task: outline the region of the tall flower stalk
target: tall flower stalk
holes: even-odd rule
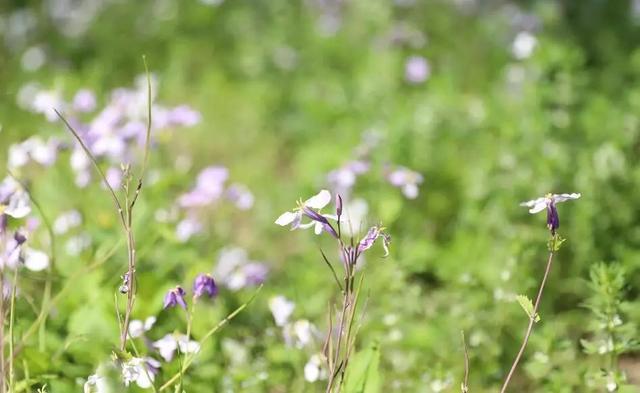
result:
[[[561,245],[565,240],[556,232],[560,225],[559,217],[556,206],[557,203],[579,198],[581,196],[578,192],[571,194],[547,194],[546,196],[522,203],[521,206],[525,206],[530,208],[529,213],[534,214],[546,210],[547,214],[547,227],[550,231],[551,237],[548,243],[549,253],[545,270],[533,305],[525,296],[519,299],[521,304],[529,318],[529,323],[519,350],[514,360],[502,386],[500,393],[505,393],[521,359],[524,353],[532,333],[534,324],[540,321],[538,311],[546,283],[548,279],[553,263],[555,253],[559,250]]]
[[[335,393],[340,392],[350,360],[355,348],[355,344],[359,326],[357,312],[364,276],[363,272],[358,275],[357,264],[364,252],[373,246],[378,239],[382,239],[385,255],[388,255],[388,245],[391,239],[381,226],[372,226],[365,236],[357,244],[353,238],[347,240],[343,238],[341,227],[343,220],[343,202],[340,195],[336,195],[335,202],[335,214],[324,214],[319,211],[331,202],[331,195],[326,189],[304,202],[299,202],[297,208],[290,212],[286,212],[276,220],[276,224],[284,226],[291,224],[291,229],[315,227],[316,234],[326,232],[336,240],[343,269],[343,276],[341,280],[336,270],[324,252],[320,250],[324,261],[330,269],[333,277],[340,291],[341,297],[339,305],[329,304],[328,309],[328,322],[329,328],[323,348],[328,374],[328,379],[326,389],[327,393]],[[309,223],[301,223],[304,218],[311,219]]]
[[[59,111],[55,110],[59,118],[63,121],[67,128],[73,135],[95,167],[112,198],[125,235],[127,246],[127,270],[123,277],[123,284],[120,291],[126,294],[127,298],[124,319],[120,327],[120,350],[125,351],[130,323],[135,302],[136,286],[135,272],[136,262],[136,248],[133,227],[133,218],[134,208],[142,189],[144,176],[148,161],[152,120],[151,101],[151,81],[145,57],[143,58],[147,80],[148,117],[144,150],[144,157],[142,167],[135,188],[131,188],[133,177],[129,164],[122,164],[124,197],[120,198],[110,184],[95,157],[78,133],[63,116]]]

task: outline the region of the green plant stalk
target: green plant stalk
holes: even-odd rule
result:
[[[13,351],[14,349],[14,330],[15,310],[15,306],[16,290],[18,278],[18,270],[19,266],[16,266],[14,272],[12,283],[10,305],[9,333],[9,392],[14,392],[14,380],[15,376]]]
[[[199,344],[201,345],[210,337],[229,322],[236,316],[245,309],[248,305],[252,303],[262,289],[263,285],[260,285],[249,300],[237,308],[206,333],[200,341],[199,339]],[[178,373],[174,374],[171,378],[160,387],[159,391],[165,390],[178,380],[186,371],[195,358],[197,354],[196,352],[190,356],[185,358],[185,362]]]
[[[554,251],[550,251],[544,275],[538,291],[532,314],[529,319],[529,324],[519,351],[513,363],[500,391],[500,393],[505,393],[512,377],[524,353],[533,329],[533,325],[536,323],[535,320],[538,313],[538,308],[541,300],[545,285],[547,280],[553,263]]]

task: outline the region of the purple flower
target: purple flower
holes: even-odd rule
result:
[[[255,262],[251,262],[244,265],[243,272],[246,278],[247,285],[254,285],[254,286],[262,284],[266,279],[269,270],[267,266],[261,263]]]
[[[163,309],[165,309],[179,305],[184,309],[188,308],[187,307],[184,297],[186,293],[180,286],[176,286],[176,287],[172,289],[165,295]]]
[[[423,82],[427,80],[431,73],[431,68],[429,63],[424,57],[418,56],[412,56],[407,59],[405,66],[405,77],[408,82],[414,84],[418,84]]]
[[[304,215],[316,222],[321,224],[323,230],[330,234],[337,239],[339,237],[336,231],[325,217],[314,210],[304,205],[302,209]]]
[[[172,125],[183,126],[193,126],[199,123],[201,119],[201,116],[199,112],[194,110],[186,105],[182,105],[172,109],[168,116],[168,120]]]
[[[198,298],[206,294],[210,298],[214,298],[218,293],[218,288],[212,276],[208,274],[201,274],[196,277],[194,283],[193,290],[195,298]]]
[[[202,170],[198,176],[195,187],[190,191],[179,198],[178,202],[182,208],[200,207],[208,205],[216,201],[223,194],[224,188],[224,184],[229,176],[228,171],[225,167],[217,166],[211,166]]]
[[[85,89],[80,89],[76,94],[73,100],[73,107],[76,111],[81,112],[89,112],[93,111],[96,107],[96,100],[95,96],[91,90]]]
[[[383,243],[383,247],[385,252],[384,257],[388,256],[389,253],[388,246],[390,242],[390,236],[384,232],[384,228],[377,226],[372,226],[369,230],[363,239],[362,238],[357,247],[357,253],[360,254],[372,247],[378,238],[382,237]]]
[[[529,207],[529,213],[534,214],[546,209],[547,213],[547,226],[553,236],[560,225],[556,204],[564,201],[578,199],[582,195],[579,193],[548,194],[543,197],[521,203],[520,205],[523,206]]]
[[[423,178],[421,174],[417,172],[401,166],[399,166],[387,174],[387,179],[392,185],[401,189],[403,194],[409,199],[413,199],[417,198],[419,191],[418,186],[423,182]]]

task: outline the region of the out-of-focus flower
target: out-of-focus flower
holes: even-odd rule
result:
[[[70,230],[78,226],[82,223],[82,217],[79,211],[75,210],[71,210],[62,213],[56,218],[53,224],[53,229],[55,234],[60,235],[66,234]]]
[[[537,40],[535,36],[530,33],[526,31],[522,31],[516,35],[512,45],[512,52],[515,58],[519,60],[522,60],[530,57],[537,44]]]
[[[303,348],[311,344],[315,337],[319,335],[317,328],[310,322],[308,320],[302,319],[286,325],[283,328],[283,334],[285,342],[288,346],[294,346],[298,348]]]
[[[214,298],[218,293],[218,288],[213,278],[210,274],[199,274],[195,279],[193,287],[194,297],[199,298],[204,295],[206,295],[210,298]]]
[[[122,363],[122,376],[124,384],[128,386],[134,381],[140,388],[147,389],[152,387],[155,377],[158,372],[161,365],[158,361],[149,357],[144,358],[134,357],[126,362]]]
[[[50,166],[56,161],[59,144],[56,140],[50,139],[46,142],[38,137],[32,137],[20,143],[13,144],[9,148],[7,165],[11,169],[16,169],[25,166],[31,161],[32,161],[45,166]]]
[[[110,391],[109,386],[106,380],[106,378],[97,374],[94,374],[89,376],[83,386],[83,393],[109,393]]]
[[[179,305],[184,309],[188,308],[187,307],[184,297],[186,293],[180,286],[176,286],[176,287],[168,291],[166,295],[165,295],[163,308],[165,309]]]
[[[427,80],[431,73],[431,68],[429,63],[424,57],[418,56],[412,56],[407,59],[405,66],[405,77],[408,82],[414,84],[418,84],[423,82]]]
[[[409,199],[414,199],[418,196],[419,192],[418,186],[423,182],[423,176],[419,173],[402,166],[398,166],[387,174],[387,179],[392,185],[401,189],[403,194]]]
[[[336,216],[328,214],[320,214],[319,211],[328,204],[332,198],[330,192],[322,189],[319,193],[303,202],[299,202],[299,206],[292,211],[288,211],[279,216],[275,222],[278,225],[282,226],[291,225],[291,231],[298,228],[305,229],[313,226],[315,234],[320,234],[324,230],[337,237],[337,235],[329,223],[327,219],[337,220]],[[313,219],[308,223],[301,223],[303,215]]]
[[[253,205],[254,201],[254,196],[246,186],[238,183],[234,183],[227,188],[226,193],[227,198],[240,210],[246,210],[250,209]]]
[[[310,357],[304,368],[304,376],[306,381],[312,383],[321,380],[326,379],[327,375],[325,368],[326,358],[323,354],[315,354]]]
[[[81,89],[75,94],[73,101],[73,108],[75,111],[84,113],[88,112],[92,112],[96,107],[96,98],[94,94],[91,90],[87,89]]]
[[[178,334],[168,334],[159,340],[153,343],[153,347],[158,350],[161,356],[166,362],[170,362],[173,358],[176,350],[179,348],[180,352],[185,354],[196,353],[200,351],[200,345],[198,342],[190,340],[186,335]]]
[[[172,109],[169,114],[168,118],[170,125],[181,126],[186,126],[188,127],[193,126],[199,123],[201,119],[201,114],[190,107],[186,105],[182,105]]]
[[[195,187],[190,191],[182,195],[178,201],[179,205],[184,208],[199,207],[208,205],[216,201],[222,196],[224,188],[224,184],[228,178],[229,174],[227,168],[219,166],[211,166],[202,170],[198,176]]]
[[[123,173],[121,169],[115,167],[111,167],[106,170],[105,177],[107,182],[111,188],[115,190],[119,189],[122,183]]]
[[[132,338],[136,338],[141,337],[148,331],[152,328],[156,321],[156,317],[150,316],[143,321],[139,320],[131,320],[129,327],[129,334]]]
[[[201,222],[195,217],[187,217],[179,222],[176,228],[176,236],[179,241],[184,242],[188,241],[191,237],[201,232],[204,228]]]
[[[363,230],[362,226],[365,224],[365,220],[368,212],[368,203],[363,199],[355,199],[345,203],[344,210],[341,220],[341,232],[351,237],[352,237],[359,233]]]
[[[28,194],[17,181],[10,177],[6,177],[0,184],[0,214],[5,214],[14,218],[25,218],[31,211],[31,206],[29,196]]]
[[[50,262],[49,257],[45,252],[27,247],[24,251],[24,264],[26,268],[32,271],[41,271],[47,268]]]
[[[31,108],[34,112],[43,114],[49,122],[57,121],[58,117],[54,110],[59,111],[64,109],[66,105],[59,92],[54,90],[42,90],[37,92],[31,105]]]
[[[263,263],[249,260],[247,253],[243,248],[225,248],[220,253],[217,265],[214,271],[214,275],[221,283],[232,291],[236,291],[248,286],[253,286],[258,285],[265,281],[268,271],[268,267]]]
[[[91,236],[87,233],[82,233],[78,235],[70,237],[65,244],[65,252],[69,255],[74,256],[78,255],[83,251],[89,248],[92,242]]]
[[[269,308],[272,314],[274,319],[277,326],[283,326],[287,324],[291,315],[295,308],[295,304],[282,295],[272,297],[269,301]]]
[[[349,195],[356,182],[358,176],[363,174],[369,171],[370,165],[369,161],[359,160],[353,160],[348,162],[343,166],[328,173],[327,178],[332,190],[336,193],[345,195]]]
[[[384,232],[384,228],[377,226],[372,226],[369,230],[365,237],[358,243],[357,250],[358,254],[360,254],[372,247],[376,240],[381,237],[383,242],[383,247],[385,252],[384,257],[388,256],[389,253],[388,246],[390,242],[390,236]]]
[[[548,194],[543,197],[521,203],[521,206],[529,207],[529,213],[534,214],[538,213],[546,209],[547,211],[547,226],[553,236],[560,225],[559,217],[557,212],[556,203],[565,202],[563,201],[578,199],[582,195],[579,193],[565,193],[563,194]]]

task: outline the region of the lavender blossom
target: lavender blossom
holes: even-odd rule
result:
[[[253,286],[258,285],[265,281],[268,273],[268,267],[263,263],[249,260],[246,250],[239,248],[226,248],[221,251],[216,268],[214,270],[214,275],[224,286],[233,291],[239,290],[248,286]]]
[[[372,226],[369,230],[363,239],[362,238],[357,247],[357,255],[361,254],[365,251],[372,247],[378,238],[382,237],[383,247],[385,252],[384,257],[388,256],[389,253],[388,246],[390,242],[390,236],[384,232],[384,228],[377,226]]]
[[[75,94],[73,101],[73,109],[79,112],[84,112],[82,113],[91,112],[96,109],[96,98],[94,94],[91,90],[85,89],[81,89]]]
[[[405,66],[405,78],[409,83],[416,84],[422,83],[428,79],[431,73],[431,68],[429,63],[424,57],[418,56],[412,56],[407,59]]]
[[[186,293],[180,286],[176,286],[176,287],[172,289],[165,295],[163,309],[166,309],[178,305],[185,309],[187,308],[186,302],[184,298]]]
[[[557,212],[556,203],[565,202],[565,201],[577,199],[581,197],[580,193],[549,194],[542,197],[521,203],[521,206],[529,207],[529,213],[535,214],[546,209],[547,211],[547,226],[553,236],[555,234],[560,225],[559,217]]]
[[[193,290],[194,294],[194,298],[199,298],[204,295],[206,295],[210,298],[214,298],[218,293],[218,288],[213,278],[210,274],[201,274],[196,277],[194,283]]]
[[[416,199],[420,191],[418,187],[423,181],[423,176],[419,173],[402,166],[398,166],[392,171],[387,174],[387,179],[392,185],[401,189],[403,194],[409,199]]]

